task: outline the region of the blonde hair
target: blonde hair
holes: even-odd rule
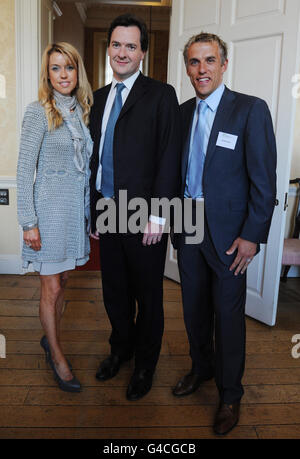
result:
[[[58,42],[60,43],[49,44],[46,48],[43,54],[42,59],[38,97],[40,103],[44,106],[46,115],[48,122],[48,127],[49,131],[58,128],[63,122],[62,115],[57,109],[53,95],[53,88],[49,78],[49,62],[51,54],[55,52],[61,53],[67,62],[69,62],[73,65],[77,72],[77,85],[73,92],[75,95],[83,111],[83,119],[85,124],[88,126],[90,110],[93,103],[93,94],[89,83],[87,77],[84,65],[81,57],[77,50],[70,44],[65,42]]]

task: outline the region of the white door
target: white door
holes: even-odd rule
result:
[[[171,25],[168,81],[175,87],[180,103],[194,96],[193,89],[186,75],[182,54],[185,43],[193,35],[203,31],[215,33],[221,36],[229,45],[229,66],[224,79],[225,84],[231,89],[260,97],[267,101],[272,115],[277,140],[278,156],[277,179],[277,197],[279,204],[275,209],[267,246],[263,246],[260,253],[251,264],[248,270],[248,289],[246,314],[269,325],[275,325],[286,214],[285,197],[289,187],[290,166],[293,142],[293,136],[296,100],[292,96],[292,77],[299,72],[299,20],[300,4],[298,0],[173,0]],[[172,277],[176,258],[170,248],[166,265],[166,276]]]

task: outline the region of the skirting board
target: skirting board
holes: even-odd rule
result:
[[[7,255],[1,254],[0,257],[0,274],[23,274],[22,263],[21,257],[17,255]]]

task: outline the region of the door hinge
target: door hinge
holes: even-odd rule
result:
[[[284,209],[285,212],[288,207],[288,193],[285,193]]]

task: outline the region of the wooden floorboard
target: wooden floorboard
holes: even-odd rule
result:
[[[37,438],[162,439],[193,439],[215,438],[212,429],[213,418],[218,402],[218,393],[213,380],[207,382],[195,393],[182,399],[173,398],[171,391],[176,382],[190,367],[189,351],[183,319],[180,286],[174,282],[165,278],[164,288],[165,330],[161,354],[153,382],[153,388],[146,397],[136,402],[127,401],[125,393],[134,365],[133,360],[124,364],[117,376],[108,382],[100,382],[94,377],[98,364],[109,352],[108,340],[110,332],[110,325],[104,309],[100,273],[77,271],[71,274],[66,291],[66,303],[61,334],[63,347],[83,388],[81,394],[69,394],[59,390],[45,361],[43,352],[39,344],[42,331],[39,319],[39,278],[34,273],[24,276],[0,275],[0,333],[6,336],[6,359],[0,359],[0,438]],[[300,279],[289,279],[287,283],[280,286],[278,316],[275,327],[269,327],[247,317],[246,367],[243,381],[245,392],[242,402],[240,423],[226,438],[263,439],[293,438],[300,439],[300,360],[292,357],[292,336],[300,333]]]

